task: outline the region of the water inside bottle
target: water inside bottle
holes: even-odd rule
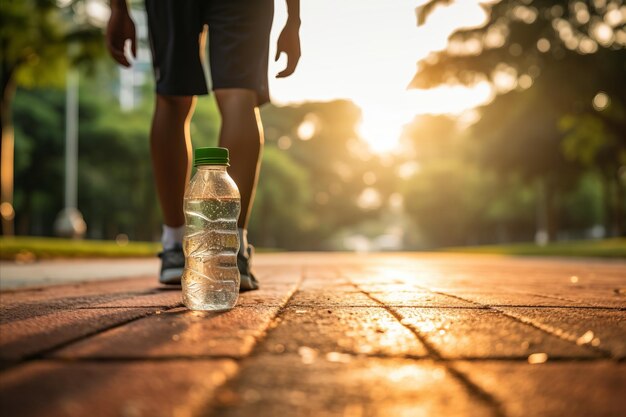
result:
[[[237,228],[237,220],[240,209],[240,203],[238,199],[186,199],[185,204],[186,227],[183,248],[186,258],[185,270],[182,278],[183,294],[183,301],[186,306],[195,310],[223,310],[232,308],[235,304],[238,297],[240,278],[237,266],[237,252],[239,248],[239,238]]]

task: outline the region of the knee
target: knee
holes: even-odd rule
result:
[[[191,115],[193,107],[194,97],[192,96],[175,96],[157,95],[156,105],[158,113],[164,112],[170,116],[182,119],[186,119]]]
[[[253,90],[243,89],[216,89],[215,94],[223,121],[233,121],[239,123],[256,118],[257,97],[255,92]]]

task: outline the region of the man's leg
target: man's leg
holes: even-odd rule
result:
[[[191,164],[191,147],[189,127],[195,101],[195,96],[169,96],[157,95],[155,112],[153,118],[150,139],[153,172],[165,226],[176,228],[184,225],[183,201],[184,191],[189,179]]]
[[[239,189],[241,197],[241,211],[238,223],[239,228],[247,229],[250,214],[254,197],[260,166],[260,159],[263,142],[263,136],[261,120],[256,106],[257,100],[257,94],[254,90],[233,88],[234,89],[216,89],[215,94],[222,119],[222,123],[219,140],[220,147],[229,148],[230,160],[229,174],[233,178]]]
[[[240,247],[237,261],[241,278],[240,290],[244,291],[258,289],[258,283],[250,269],[250,247],[247,241],[247,227],[254,198],[260,166],[260,159],[263,143],[263,132],[257,104],[257,93],[252,89],[214,89],[218,105],[222,118],[222,123],[219,140],[220,146],[228,148],[230,155],[230,164],[229,173],[239,188],[241,199],[241,211],[238,221],[240,240]]]
[[[173,96],[157,95],[155,112],[153,118],[150,136],[151,154],[153,173],[164,221],[162,239],[163,251],[160,255],[162,262],[159,282],[166,284],[179,284],[184,268],[184,256],[182,250],[182,241],[184,230],[184,223],[183,200],[185,188],[189,179],[191,164],[191,147],[189,126],[196,98],[192,96]]]

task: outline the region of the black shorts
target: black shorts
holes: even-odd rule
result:
[[[202,64],[201,39],[204,25],[208,25],[210,79],[213,90],[223,88],[243,88],[257,91],[258,105],[269,102],[268,73],[269,38],[273,17],[273,0],[146,0],[149,34],[152,53],[157,93],[164,95],[181,95],[185,96],[209,94]]]

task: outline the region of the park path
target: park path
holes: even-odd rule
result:
[[[257,270],[263,289],[241,295],[237,308],[225,313],[191,312],[181,306],[179,288],[161,288],[153,275],[2,291],[0,298],[0,410],[3,416],[118,416],[125,417],[152,416],[357,417],[378,416],[624,416],[626,401],[626,262],[617,261],[522,259],[475,255],[359,255],[353,254],[259,254]]]

